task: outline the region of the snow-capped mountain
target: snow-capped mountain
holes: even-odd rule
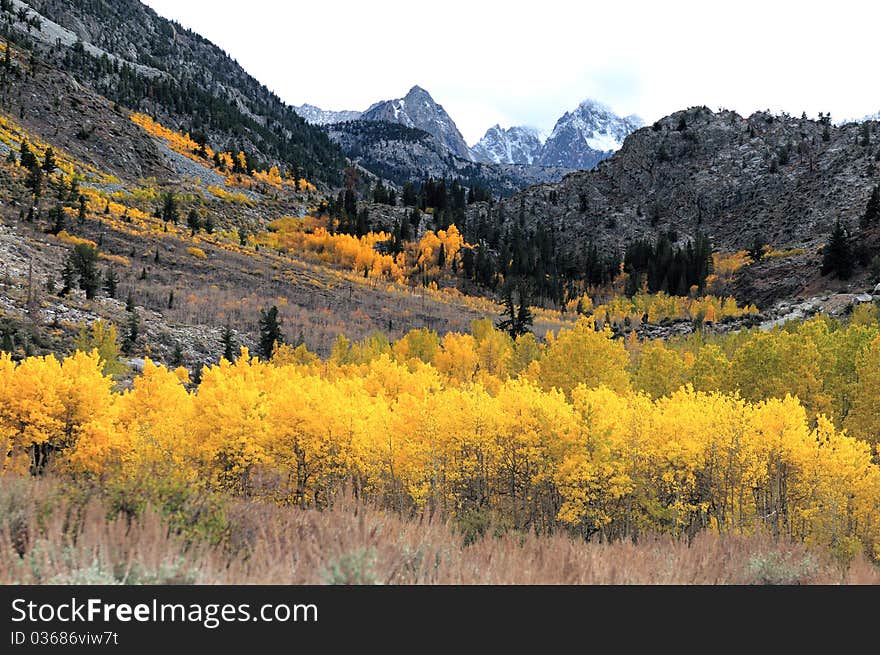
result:
[[[437,104],[427,91],[418,86],[413,86],[405,97],[376,103],[366,110],[360,117],[364,120],[397,123],[407,127],[420,129],[430,134],[454,154],[464,159],[471,160],[471,153],[456,125],[441,105]]]
[[[533,165],[539,157],[543,144],[542,136],[538,129],[522,126],[517,126],[506,129],[497,124],[488,130],[481,140],[471,148],[474,161],[501,164]]]
[[[575,110],[565,113],[557,122],[551,134],[543,146],[537,163],[546,166],[557,166],[583,170],[590,169],[619,149],[627,136],[645,124],[638,116],[618,117],[610,108],[594,100],[585,100]]]
[[[308,123],[315,125],[324,125],[355,120],[361,117],[362,112],[356,111],[341,111],[325,110],[310,104],[304,104],[297,107],[293,107],[294,111],[302,117]]]
[[[877,121],[880,122],[880,111],[857,119],[853,118],[845,119],[836,123],[839,125],[843,125],[855,123],[861,123],[873,121]]]

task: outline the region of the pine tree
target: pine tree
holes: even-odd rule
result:
[[[847,231],[838,217],[827,245],[825,246],[821,271],[822,275],[833,274],[840,279],[845,280],[851,277],[853,270],[853,255]]]
[[[175,367],[180,367],[183,363],[183,354],[182,349],[179,342],[175,342],[175,346],[171,356],[171,365]]]
[[[235,336],[229,324],[227,322],[221,337],[221,344],[223,348],[222,358],[230,362],[235,362]]]
[[[277,307],[273,305],[269,310],[261,310],[261,316],[259,320],[259,336],[258,353],[266,360],[270,359],[277,344],[283,343],[283,336],[281,330],[281,322],[278,316],[278,311]]]
[[[31,150],[27,139],[23,139],[20,145],[20,155],[19,159],[21,166],[29,170],[36,168],[39,168],[39,163],[36,157]]]
[[[12,336],[9,330],[4,330],[2,336],[0,339],[0,351],[11,353],[14,351],[14,345],[13,341]]]
[[[80,224],[84,223],[86,218],[87,212],[87,206],[86,199],[84,195],[80,194],[78,198],[79,205],[78,212],[78,221]]]
[[[123,343],[123,350],[126,354],[130,354],[133,350],[139,337],[140,325],[139,317],[137,311],[130,311],[127,327],[127,333]]]
[[[187,217],[187,224],[191,231],[191,235],[194,237],[201,227],[201,222],[198,213],[195,209],[191,209]]]
[[[50,222],[49,233],[57,235],[66,228],[66,220],[64,211],[62,205],[58,204],[50,210],[48,218]]]
[[[175,195],[170,191],[163,194],[163,200],[161,210],[161,217],[166,223],[170,222],[171,223],[176,224],[179,218],[179,213],[177,201]]]
[[[765,241],[761,235],[756,235],[752,245],[749,251],[749,255],[753,262],[756,262],[763,258],[764,254]]]
[[[167,305],[168,309],[172,309],[174,304],[174,292],[172,289],[169,293],[169,295]]]
[[[44,161],[42,165],[42,169],[47,173],[53,173],[57,165],[56,161],[52,147],[47,147],[44,157]]]
[[[113,268],[108,268],[105,273],[103,287],[109,298],[116,298],[117,289],[119,280],[118,276]]]
[[[101,281],[100,272],[97,266],[98,260],[98,252],[96,247],[88,243],[76,245],[70,256],[70,260],[79,279],[79,286],[86,294],[86,299],[92,299],[101,285]]]
[[[519,307],[517,308],[514,298],[514,284],[510,283],[507,288],[504,301],[505,309],[504,314],[505,318],[497,323],[497,328],[509,334],[512,339],[530,332],[533,321],[533,316],[528,304],[527,294],[525,292],[524,283],[519,283],[517,291],[519,298]]]
[[[61,275],[63,284],[62,288],[59,292],[59,296],[66,296],[73,288],[76,283],[77,277],[77,273],[73,263],[69,256],[65,263]]]
[[[135,312],[135,306],[132,292],[130,289],[126,299],[126,308],[125,308],[127,312]]]
[[[880,185],[874,186],[874,188],[866,206],[865,212],[862,217],[860,223],[862,228],[872,227],[880,221]]]

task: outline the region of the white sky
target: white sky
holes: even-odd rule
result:
[[[479,139],[490,125],[532,125],[549,132],[559,117],[589,96],[601,100],[622,115],[637,113],[648,123],[679,109],[695,105],[734,109],[746,115],[760,109],[810,115],[830,111],[835,120],[862,117],[880,110],[878,27],[880,23],[880,1],[837,0],[833,2],[750,0],[588,2],[575,0],[487,2],[479,0],[437,0],[427,3],[386,0],[344,2],[329,0],[144,0],[159,13],[195,30],[230,53],[246,70],[292,105],[310,103],[326,109],[364,109],[375,101],[403,96],[414,83],[424,87],[450,114],[470,145]]]

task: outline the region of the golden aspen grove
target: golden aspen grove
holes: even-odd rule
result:
[[[531,334],[513,340],[486,321],[476,321],[470,335],[413,331],[394,344],[380,336],[354,343],[341,336],[326,362],[301,347],[279,346],[270,361],[260,361],[243,349],[236,361],[205,367],[196,386],[186,372],[147,362],[129,389],[117,390],[99,350],[13,362],[7,354],[0,358],[0,436],[8,447],[2,471],[23,476],[50,467],[73,479],[89,480],[133,503],[164,503],[185,489],[301,507],[326,507],[341,488],[397,511],[440,510],[476,528],[490,524],[540,533],[567,531],[608,542],[659,533],[692,539],[701,531],[733,536],[770,532],[775,538],[828,547],[846,562],[859,554],[880,558],[880,468],[877,461],[876,366],[880,335],[874,313],[860,310],[846,324],[823,316],[785,329],[641,344],[634,348],[586,317],[541,345]]]

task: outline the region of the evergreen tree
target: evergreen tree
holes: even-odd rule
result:
[[[191,231],[191,235],[194,237],[201,227],[201,222],[197,211],[193,207],[188,214],[187,219],[187,224]]]
[[[4,329],[2,334],[2,338],[0,338],[0,351],[11,353],[14,351],[14,344],[13,340],[12,335],[8,329]]]
[[[402,194],[402,201],[405,206],[410,207],[416,206],[418,199],[416,191],[413,183],[408,181],[403,185]]]
[[[261,315],[259,321],[259,334],[258,353],[266,360],[270,359],[277,344],[283,343],[283,336],[281,330],[281,320],[279,319],[277,307],[273,305],[269,310],[261,310]]]
[[[70,256],[68,257],[62,270],[61,276],[63,285],[61,290],[59,292],[59,296],[66,296],[73,288],[77,280],[77,272]]]
[[[137,342],[140,331],[140,323],[137,311],[136,310],[130,312],[127,324],[127,331],[125,339],[123,341],[123,351],[127,354],[131,354]]]
[[[40,198],[42,194],[43,180],[43,175],[42,170],[39,166],[35,166],[29,169],[29,173],[25,183],[27,187],[31,189],[33,197],[36,199]]]
[[[116,298],[117,289],[119,280],[118,275],[112,267],[106,268],[104,279],[103,288],[109,298]]]
[[[520,282],[516,291],[519,298],[519,306],[518,309],[514,298],[515,286],[512,282],[508,284],[504,298],[505,310],[503,314],[505,318],[497,323],[497,328],[508,333],[512,339],[530,332],[533,321],[532,313],[528,305],[528,301],[524,283]]]
[[[880,219],[880,185],[874,186],[874,188],[866,206],[865,212],[862,217],[860,223],[861,227],[864,228],[871,227],[877,224]]]
[[[98,268],[98,252],[96,247],[90,244],[76,244],[70,255],[70,261],[79,279],[79,286],[86,294],[86,299],[92,299],[101,285],[101,279],[100,272]]]
[[[58,204],[49,211],[49,215],[48,217],[50,222],[49,233],[57,235],[66,228],[66,223],[65,214],[62,205]]]
[[[853,271],[853,254],[847,231],[838,217],[827,245],[825,246],[821,271],[822,275],[832,274],[843,280],[849,279]]]
[[[180,367],[183,363],[183,354],[182,349],[179,342],[175,342],[175,346],[171,356],[171,365],[175,367]]]
[[[50,174],[54,172],[54,171],[57,166],[57,164],[52,147],[47,147],[44,157],[44,161],[42,165],[42,168],[45,172]]]
[[[161,211],[161,218],[166,222],[176,224],[179,218],[179,212],[177,200],[175,196],[172,192],[168,191],[163,196]]]
[[[370,226],[369,225],[369,213],[367,207],[363,207],[357,214],[356,230],[356,234],[359,238],[369,233]]]
[[[234,334],[229,324],[227,322],[221,337],[221,344],[223,348],[222,358],[230,362],[231,363],[235,361],[235,348],[236,346]]]
[[[130,289],[126,299],[126,312],[135,312],[135,306],[132,292]]]
[[[756,235],[753,244],[749,250],[749,255],[753,262],[756,262],[763,258],[764,254],[765,241],[761,235]]]
[[[33,170],[35,168],[39,168],[39,163],[36,157],[31,150],[27,139],[23,139],[20,145],[20,155],[19,159],[21,166],[29,170]]]
[[[78,222],[81,224],[85,222],[87,213],[87,206],[86,199],[84,195],[80,194],[78,198],[79,207],[78,208]]]

